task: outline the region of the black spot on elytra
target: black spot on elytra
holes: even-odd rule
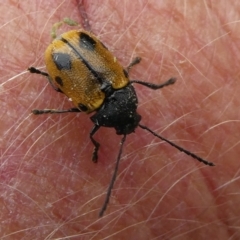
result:
[[[88,108],[84,105],[81,103],[79,103],[78,106],[79,109],[84,112],[88,110]]]
[[[53,53],[52,57],[54,62],[56,65],[59,71],[60,70],[71,70],[71,56],[69,54],[61,53]]]
[[[62,77],[57,76],[56,75],[55,80],[60,86],[63,86],[63,82],[61,78]]]
[[[80,38],[79,38],[80,40],[79,45],[80,43],[80,47],[87,49],[91,51],[94,51],[95,49],[96,44],[97,44],[95,40],[88,35],[88,34],[81,32],[80,34]]]

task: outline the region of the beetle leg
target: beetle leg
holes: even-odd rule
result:
[[[137,64],[140,63],[141,59],[140,57],[135,57],[129,65],[127,66],[126,71],[129,72],[132,67]]]
[[[36,67],[29,67],[28,70],[30,73],[34,73],[42,75],[46,77],[50,76],[47,74],[49,73],[47,73],[35,68]]]
[[[33,73],[42,75],[46,77],[47,77],[48,80],[50,84],[54,89],[55,91],[60,92],[62,93],[61,89],[58,88],[52,83],[51,78],[50,78],[48,73],[47,72],[39,71],[41,70],[34,68],[36,67],[29,67],[28,69],[30,73]]]
[[[77,112],[82,112],[77,108],[72,108],[63,110],[59,109],[33,109],[32,112],[33,114],[37,115],[51,113],[49,114],[58,113],[62,113]]]
[[[176,82],[176,78],[171,78],[165,82],[161,84],[155,84],[141,81],[137,80],[131,80],[130,83],[137,83],[145,86],[154,90],[156,90],[164,87],[175,83]]]
[[[116,179],[119,166],[120,158],[121,160],[121,155],[123,150],[123,146],[125,142],[126,138],[126,135],[124,134],[122,139],[120,143],[120,148],[116,162],[116,163],[113,175],[108,188],[105,200],[103,205],[99,213],[99,217],[102,217],[105,211],[106,210],[109,203],[110,198],[113,187]]]
[[[97,162],[98,158],[98,152],[100,145],[93,137],[93,135],[97,132],[100,127],[99,125],[94,125],[94,126],[90,133],[90,138],[94,146],[95,146],[93,152],[92,156],[92,160],[95,164]]]

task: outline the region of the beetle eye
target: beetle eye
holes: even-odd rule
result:
[[[80,103],[79,102],[78,107],[82,112],[86,112],[88,109],[86,106]]]

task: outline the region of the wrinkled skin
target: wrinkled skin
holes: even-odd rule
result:
[[[0,63],[1,79],[1,171],[0,203],[1,221],[0,236],[6,236],[2,239],[54,239],[58,238],[75,239],[239,239],[239,217],[240,213],[239,176],[239,89],[239,17],[240,7],[237,0],[227,2],[222,0],[212,6],[210,1],[160,1],[154,0],[143,4],[133,1],[87,1],[86,8],[93,31],[126,67],[134,56],[142,56],[142,62],[131,70],[130,78],[160,83],[174,76],[179,80],[173,85],[155,92],[141,86],[136,87],[139,100],[139,112],[142,116],[142,123],[176,143],[215,163],[215,167],[206,166],[179,152],[141,129],[128,136],[122,157],[118,176],[108,208],[102,219],[97,218],[113,171],[121,137],[117,136],[114,129],[101,128],[95,137],[101,144],[98,164],[91,163],[92,144],[89,139],[89,133],[92,127],[89,117],[83,113],[35,116],[30,113],[32,108],[69,108],[73,105],[60,93],[55,92],[42,76],[28,74],[25,70],[31,65],[44,70],[43,53],[50,40],[49,31],[52,24],[67,16],[81,22],[78,8],[75,1],[56,2],[42,1],[38,4],[34,1],[5,2],[0,7],[2,22],[1,33],[1,59]],[[67,30],[66,25],[60,31]]]

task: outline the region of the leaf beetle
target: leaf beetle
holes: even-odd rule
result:
[[[70,30],[55,38],[45,51],[45,61],[47,72],[40,71],[34,67],[27,69],[31,72],[45,76],[55,90],[62,93],[72,100],[74,107],[66,110],[46,109],[41,110],[37,109],[32,110],[32,113],[36,115],[48,113],[84,112],[88,114],[95,112],[90,118],[94,125],[90,133],[90,138],[94,146],[92,157],[92,162],[97,162],[98,158],[98,152],[100,145],[93,137],[100,127],[106,127],[115,128],[117,135],[123,135],[120,143],[120,147],[117,158],[114,172],[108,188],[105,200],[98,216],[103,216],[109,202],[111,194],[116,178],[124,143],[127,135],[132,133],[138,127],[146,130],[156,137],[168,143],[180,151],[205,164],[210,166],[214,166],[214,164],[177,145],[156,133],[140,123],[142,117],[137,113],[138,99],[133,84],[140,84],[153,90],[157,90],[175,83],[176,79],[172,78],[160,84],[155,84],[137,80],[129,80],[129,70],[135,65],[139,63],[141,59],[137,57],[132,62],[125,70],[122,66],[102,42],[94,35],[88,31],[80,30]]]

